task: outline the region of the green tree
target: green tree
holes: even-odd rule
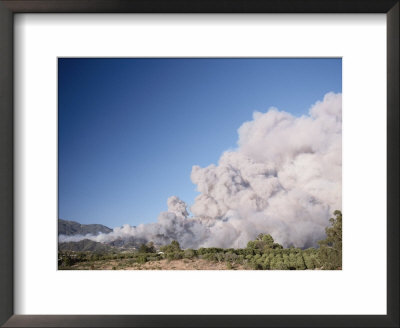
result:
[[[264,244],[264,247],[272,248],[274,243],[274,240],[272,236],[268,234],[267,235],[263,235],[261,239],[261,240]]]
[[[184,258],[189,259],[190,259],[194,258],[196,254],[194,250],[192,249],[186,249],[184,252]]]
[[[262,234],[262,233],[257,236],[256,240],[252,241],[249,241],[246,248],[251,250],[256,254],[261,252],[262,253],[268,252],[270,249],[281,248],[283,247],[275,242],[274,244],[274,240],[272,236],[268,234]]]
[[[179,242],[175,240],[173,240],[170,245],[176,250],[181,250]]]
[[[306,268],[306,266],[304,262],[303,257],[301,253],[298,253],[296,256],[296,270],[305,270]]]
[[[314,269],[315,267],[314,263],[312,259],[309,254],[305,251],[304,253],[303,251],[303,258],[307,269]]]
[[[265,270],[269,270],[270,268],[270,257],[268,256],[264,258],[263,269]]]
[[[179,242],[175,240],[174,240],[168,245],[163,246],[159,249],[163,252],[168,253],[180,252],[181,250]]]
[[[156,248],[153,242],[151,240],[147,245],[146,244],[148,253],[154,253],[156,252]]]
[[[296,256],[292,248],[291,251],[289,255],[289,263],[288,267],[293,270],[294,269],[296,268]]]
[[[342,265],[342,215],[341,211],[337,210],[334,212],[335,218],[330,219],[331,226],[325,229],[326,233],[326,239],[319,241],[320,248],[318,254],[318,259],[324,270],[330,270],[341,269]]]
[[[291,265],[289,256],[288,255],[284,253],[282,256],[283,256],[283,261],[285,265],[286,265],[289,269]]]
[[[156,251],[155,247],[153,242],[149,242],[146,244],[141,244],[141,246],[139,248],[139,253],[155,253]]]

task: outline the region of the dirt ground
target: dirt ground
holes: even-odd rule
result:
[[[151,261],[141,264],[127,260],[123,260],[101,261],[97,261],[89,263],[79,263],[71,266],[71,269],[76,270],[247,270],[243,265],[236,264],[230,265],[225,262],[214,262],[202,259],[195,259],[167,260]]]

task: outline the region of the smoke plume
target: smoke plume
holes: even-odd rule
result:
[[[153,241],[157,244],[165,244],[175,239],[185,248],[212,247],[243,247],[260,233],[270,233],[276,241],[285,246],[307,247],[316,246],[317,241],[325,237],[325,229],[334,210],[341,209],[342,125],[342,94],[329,93],[311,107],[307,116],[295,117],[289,113],[272,108],[265,113],[254,112],[252,121],[243,123],[238,130],[238,149],[224,152],[220,158],[218,164],[205,167],[193,166],[191,178],[199,193],[190,209],[194,217],[189,217],[186,203],[174,195],[168,199],[168,210],[160,214],[156,223],[144,224],[134,227],[127,225],[115,228],[111,233],[94,236],[59,236],[59,241],[76,241],[86,238],[101,242],[111,242],[118,239],[144,242]]]

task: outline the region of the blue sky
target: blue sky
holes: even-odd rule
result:
[[[197,193],[190,179],[192,165],[207,166],[212,163],[216,164],[223,151],[236,147],[237,130],[243,122],[251,120],[254,110],[265,112],[272,106],[299,116],[307,113],[310,106],[330,91],[341,92],[342,80],[341,59],[119,59],[94,59],[60,58],[58,64],[58,95],[59,217],[84,223],[98,223],[113,227],[127,223],[133,225],[156,221],[158,214],[167,209],[166,201],[169,196],[175,195],[191,205]]]

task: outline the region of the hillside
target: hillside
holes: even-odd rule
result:
[[[58,222],[58,235],[86,235],[88,234],[97,235],[100,233],[108,233],[112,231],[110,228],[100,224],[81,224],[77,222],[59,219]]]
[[[59,243],[59,251],[66,251],[83,252],[104,253],[108,253],[114,250],[114,247],[111,246],[106,244],[101,243],[86,239],[77,242],[73,242]]]

